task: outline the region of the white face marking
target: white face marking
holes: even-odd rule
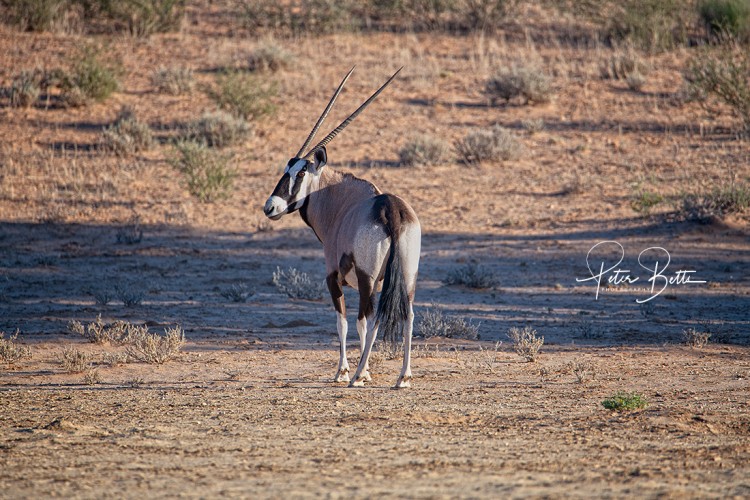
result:
[[[286,202],[281,198],[277,196],[271,196],[267,201],[264,208],[264,211],[269,218],[276,219],[280,218],[282,214],[286,211],[288,207]]]
[[[291,197],[293,190],[294,186],[297,180],[297,175],[301,169],[308,163],[304,160],[300,159],[295,164],[288,168],[287,172],[290,176],[289,185],[289,194]]]

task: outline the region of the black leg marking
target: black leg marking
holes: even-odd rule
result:
[[[358,281],[358,286],[360,297],[358,319],[360,320],[367,317],[367,318],[371,317],[374,309],[374,302],[375,296],[370,276],[366,273],[358,268],[355,267],[355,271]]]
[[[345,314],[345,306],[342,286],[339,282],[337,272],[333,272],[327,276],[326,280],[335,310],[340,314]]]

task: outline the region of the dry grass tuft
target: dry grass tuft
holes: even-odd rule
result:
[[[273,273],[272,282],[280,292],[286,294],[289,298],[311,300],[318,300],[323,297],[324,287],[322,283],[312,280],[308,274],[300,271],[293,267],[289,268],[285,271],[278,267],[277,270]]]
[[[155,70],[151,76],[151,83],[159,92],[177,96],[178,95],[186,94],[192,92],[195,86],[195,82],[193,70],[184,66],[162,66]]]
[[[5,332],[0,332],[0,363],[10,366],[14,366],[19,361],[23,359],[30,359],[32,355],[30,348],[17,344],[16,341],[19,333],[18,329],[14,334],[9,336],[8,339],[4,338]]]
[[[37,70],[25,70],[14,77],[9,88],[5,89],[11,107],[18,107],[27,108],[36,103],[41,93],[41,84],[42,74]]]
[[[683,330],[682,334],[684,342],[690,347],[699,349],[705,347],[708,343],[711,336],[711,333],[707,331],[699,331],[696,329],[691,327]]]
[[[255,290],[250,288],[245,284],[241,284],[237,285],[233,285],[229,288],[220,292],[221,296],[228,300],[232,302],[239,303],[245,302],[250,297],[255,294]]]
[[[101,149],[112,152],[120,156],[126,156],[149,149],[153,143],[153,137],[149,125],[139,120],[132,109],[128,107],[123,107],[114,122],[106,128],[102,133],[100,141]]]
[[[278,94],[277,85],[265,81],[257,76],[239,71],[229,71],[217,76],[215,86],[208,89],[208,95],[220,108],[247,120],[257,119],[264,116],[273,115],[277,109],[271,98]]]
[[[248,66],[250,71],[261,71],[276,72],[289,66],[292,62],[294,58],[292,54],[272,39],[268,39],[261,42],[251,54],[248,59]]]
[[[499,100],[507,101],[516,100],[523,104],[537,104],[549,102],[553,96],[551,78],[540,68],[536,66],[512,67],[511,69],[501,68],[487,82],[485,91],[493,105]]]
[[[91,367],[91,360],[89,355],[73,347],[65,347],[62,352],[61,356],[59,360],[64,370],[68,373],[81,373],[90,369]]]
[[[252,127],[247,122],[244,118],[237,116],[225,111],[217,111],[204,113],[202,117],[198,120],[189,124],[185,136],[186,139],[205,144],[212,147],[223,147],[238,144],[248,137],[252,131]]]
[[[488,161],[505,161],[517,159],[523,147],[514,134],[504,127],[497,125],[489,130],[478,130],[467,134],[464,138],[457,141],[454,146],[459,160],[467,165],[473,165]]]
[[[399,150],[399,161],[401,166],[425,166],[443,164],[452,161],[452,155],[450,145],[440,138],[422,134],[411,139]]]
[[[528,362],[532,362],[536,361],[538,353],[544,342],[544,337],[537,337],[537,331],[527,326],[521,329],[514,327],[509,329],[508,333],[508,337],[512,340],[514,349],[516,353]]]
[[[707,223],[715,219],[722,219],[731,214],[742,214],[750,207],[750,186],[746,183],[733,181],[728,185],[715,188],[711,191],[702,193],[690,193],[682,196],[682,204],[679,210],[679,214],[684,220]]]
[[[448,285],[461,285],[475,289],[485,289],[494,287],[498,285],[499,281],[497,277],[494,273],[475,263],[468,263],[466,265],[452,269],[442,283]]]
[[[169,160],[172,166],[184,174],[188,191],[200,201],[205,203],[221,200],[229,197],[237,174],[235,170],[229,166],[230,157],[211,150],[205,143],[188,140],[183,140],[175,143],[175,155]]]
[[[479,326],[472,323],[459,316],[446,315],[442,309],[437,305],[434,304],[421,312],[419,321],[416,328],[418,335],[426,338],[435,337],[477,339]]]
[[[137,361],[141,362],[157,364],[162,364],[178,355],[185,342],[184,333],[180,326],[166,329],[164,336],[148,333],[147,327],[141,328],[133,332],[126,347],[126,352],[129,357]]]

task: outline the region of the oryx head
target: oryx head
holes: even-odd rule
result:
[[[331,141],[377,97],[402,69],[398,70],[352,114],[315,146],[306,153],[304,153],[333,106],[344,85],[354,70],[353,67],[344,78],[297,154],[287,162],[284,173],[264,206],[264,212],[269,219],[276,220],[301,208],[306,198],[316,189],[320,174],[327,162],[326,145]]]

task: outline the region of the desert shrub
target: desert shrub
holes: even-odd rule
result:
[[[644,190],[640,190],[631,198],[631,208],[638,213],[647,214],[651,211],[651,209],[664,201],[664,197],[660,194]]]
[[[67,326],[67,331],[72,334],[81,335],[90,342],[99,344],[108,343],[121,344],[126,342],[134,328],[139,328],[124,321],[116,321],[111,324],[105,324],[102,320],[101,315],[98,315],[96,320],[85,326],[80,322],[72,319]]]
[[[689,93],[696,96],[714,97],[729,106],[736,116],[742,120],[745,130],[750,130],[750,54],[742,48],[736,46],[716,53],[702,52],[691,61],[685,77],[689,86]]]
[[[467,322],[463,317],[448,315],[438,306],[434,304],[428,308],[421,312],[419,321],[417,325],[417,335],[425,338],[436,337],[477,339],[479,326],[474,324],[470,321]]]
[[[516,99],[523,103],[545,103],[550,101],[553,95],[550,77],[537,66],[532,65],[523,67],[501,68],[488,80],[485,90],[490,100],[494,104],[499,100],[508,101]]]
[[[115,287],[115,292],[118,299],[122,301],[125,307],[136,307],[141,305],[144,297],[144,290],[138,286],[130,285],[119,285]]]
[[[690,327],[683,330],[682,334],[684,342],[689,346],[693,348],[701,348],[705,346],[708,342],[711,336],[711,333],[707,331],[700,331],[694,328]]]
[[[620,411],[630,411],[647,407],[647,402],[643,396],[634,392],[630,393],[622,391],[618,391],[613,395],[601,402],[602,406],[609,410]]]
[[[130,223],[127,224],[118,228],[116,232],[116,242],[119,244],[133,245],[141,242],[143,238],[143,230],[140,224],[140,219],[137,215],[132,217]]]
[[[711,191],[700,193],[690,193],[682,195],[682,204],[679,210],[679,214],[684,220],[706,223],[715,218],[721,219],[730,214],[745,212],[750,206],[750,185],[743,182],[733,182],[728,185],[715,188]]]
[[[114,122],[104,129],[101,136],[100,141],[102,149],[109,151],[121,156],[125,156],[146,150],[153,144],[153,137],[149,125],[137,119],[133,110],[127,107],[123,107],[120,111]]]
[[[23,31],[45,31],[54,28],[65,16],[66,12],[69,7],[69,0],[7,0],[0,3],[0,6],[4,6],[7,10],[7,17],[6,19]]]
[[[457,141],[454,145],[457,156],[461,162],[470,165],[479,163],[490,160],[501,160],[506,161],[518,158],[522,149],[521,145],[515,135],[506,128],[497,125],[487,131],[483,129],[468,133],[464,138]]]
[[[727,35],[736,39],[745,41],[750,40],[750,2],[747,0],[703,0],[699,6],[700,15],[710,35],[716,40],[720,40]]]
[[[65,347],[62,352],[59,361],[65,371],[69,373],[80,373],[85,371],[91,367],[91,360],[89,355],[73,347]]]
[[[302,32],[306,32],[319,34],[344,31],[350,31],[356,28],[356,22],[353,17],[355,2],[348,0],[344,1],[336,0],[311,0],[299,2],[293,2],[292,6],[272,0],[243,0],[240,4],[242,8],[241,18],[244,27],[253,33],[262,30],[270,30],[288,35],[292,35]]]
[[[70,73],[64,73],[60,75],[61,97],[64,103],[73,107],[85,105],[91,100],[103,101],[119,88],[118,77],[121,71],[118,63],[108,63],[103,61],[99,50],[88,46],[83,48],[75,59]]]
[[[188,140],[183,140],[175,143],[175,155],[168,161],[185,176],[188,191],[202,202],[212,202],[229,197],[237,172],[229,166],[229,157],[218,153],[207,147],[205,143]]]
[[[687,41],[687,29],[693,22],[694,14],[688,3],[681,0],[626,0],[617,4],[610,4],[608,8],[609,16],[604,29],[604,36],[614,43],[626,41],[642,49],[654,52],[671,49]]]
[[[160,92],[172,95],[179,95],[191,92],[195,86],[195,82],[193,70],[187,67],[181,66],[174,66],[164,67],[164,66],[155,70],[151,76],[151,84]]]
[[[527,326],[520,329],[515,327],[509,329],[508,336],[511,340],[516,353],[528,362],[535,362],[539,350],[542,346],[544,342],[544,337],[537,337],[537,331]]]
[[[240,284],[238,285],[233,285],[227,289],[220,292],[221,296],[230,301],[238,303],[244,302],[251,296],[255,294],[255,290],[250,288],[244,284]]]
[[[154,33],[175,31],[179,29],[182,20],[184,16],[184,0],[122,0],[118,1],[104,0],[99,0],[99,4],[103,13],[132,35],[139,37],[148,36]]]
[[[31,358],[32,354],[30,348],[20,345],[16,341],[19,333],[18,329],[14,334],[9,336],[8,338],[4,338],[6,332],[0,332],[0,363],[10,366],[15,365],[19,360]]]
[[[183,329],[179,325],[165,330],[165,335],[161,335],[148,333],[147,328],[143,328],[131,336],[126,346],[126,352],[129,357],[137,361],[156,364],[161,364],[175,357],[180,351],[184,345],[185,341]]]
[[[456,2],[457,4],[454,8],[456,15],[456,22],[459,28],[473,30],[482,30],[490,32],[494,31],[497,27],[508,15],[516,3],[514,0],[464,0]]]
[[[416,136],[411,139],[403,146],[399,152],[399,158],[401,166],[425,166],[439,164],[450,161],[451,157],[451,148],[445,141],[439,138],[424,134]]]
[[[41,72],[35,70],[27,71],[23,71],[13,78],[11,85],[6,91],[10,102],[10,107],[30,107],[36,102],[41,92]]]
[[[289,66],[293,59],[293,55],[273,40],[265,40],[258,45],[248,58],[248,66],[251,71],[265,71],[276,72]]]
[[[541,118],[537,118],[535,119],[526,119],[522,120],[521,124],[524,129],[531,135],[535,134],[544,130],[545,126],[545,121]]]
[[[216,85],[208,90],[208,95],[219,107],[228,111],[237,116],[247,119],[255,119],[268,115],[272,115],[277,109],[271,100],[277,93],[277,88],[275,84],[265,82],[256,76],[238,71],[229,71],[217,76]]]
[[[101,363],[110,367],[114,367],[123,365],[128,363],[129,359],[127,353],[116,352],[112,353],[104,352],[101,358]]]
[[[322,283],[317,281],[313,281],[309,275],[292,267],[285,271],[279,267],[273,272],[272,281],[277,290],[291,298],[297,299],[318,300],[322,298],[324,291],[324,287]]]
[[[601,78],[606,79],[626,80],[629,76],[634,74],[646,76],[650,71],[650,66],[642,56],[630,45],[625,47],[616,49],[601,66]]]
[[[249,135],[252,129],[245,119],[234,115],[225,111],[217,110],[219,111],[204,113],[201,118],[189,124],[186,131],[185,138],[195,141],[204,143],[209,146],[214,147],[223,147],[233,145],[239,143]]]
[[[90,368],[85,371],[84,376],[82,382],[87,385],[95,385],[101,383],[102,380],[98,369],[94,368]]]
[[[451,270],[443,281],[445,285],[462,285],[470,288],[479,289],[491,288],[498,285],[499,281],[494,273],[490,271],[478,264],[474,263],[469,263],[465,265]]]

